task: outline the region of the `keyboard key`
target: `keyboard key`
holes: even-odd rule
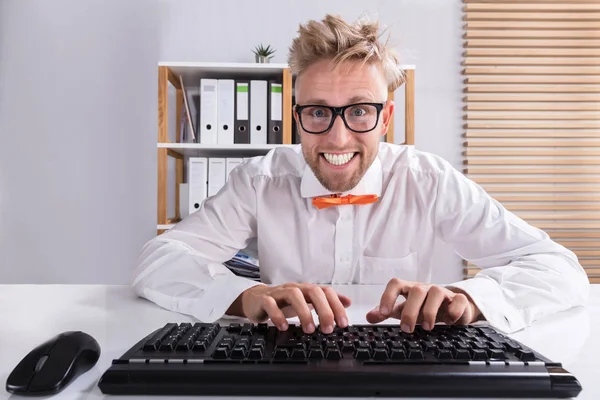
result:
[[[236,347],[232,350],[231,354],[231,358],[234,359],[242,359],[246,357],[246,348],[244,347]]]
[[[288,350],[284,348],[279,348],[275,351],[274,358],[276,360],[287,360],[289,356]]]
[[[302,360],[306,358],[306,353],[304,349],[294,349],[292,353],[292,354],[291,358],[295,360]]]
[[[371,358],[370,351],[369,349],[365,348],[359,348],[355,351],[354,356],[354,358],[358,360],[364,360],[369,359]]]
[[[436,353],[436,355],[437,359],[444,360],[451,359],[453,358],[452,353],[450,349],[438,349]]]
[[[386,349],[384,348],[376,348],[374,351],[374,353],[373,358],[376,360],[387,360],[388,358],[388,354]]]
[[[454,357],[455,359],[462,360],[469,360],[471,359],[471,355],[469,351],[470,350],[457,348],[453,351]]]
[[[496,349],[490,349],[487,351],[489,359],[504,360],[507,358],[505,354],[502,350]]]
[[[481,349],[472,349],[471,352],[471,359],[474,361],[484,361],[488,359],[488,356],[486,351]]]
[[[413,349],[409,349],[408,352],[408,358],[411,359],[424,359],[424,355],[422,351],[420,350]]]
[[[322,349],[318,348],[310,348],[309,351],[309,358],[312,359],[318,359],[316,360],[322,359],[324,358],[324,354]]]
[[[253,348],[252,348],[248,356],[249,359],[254,360],[258,360],[263,358],[263,351],[261,347],[255,347]]]
[[[532,351],[528,350],[520,349],[515,354],[520,360],[525,361],[532,361],[536,360],[536,356],[535,355]]]
[[[213,358],[216,359],[225,359],[229,357],[229,352],[228,348],[224,347],[219,347],[214,351],[213,356]]]
[[[391,350],[390,358],[393,360],[402,360],[406,358],[405,354],[403,350],[398,348],[395,348]]]
[[[326,358],[329,360],[338,360],[342,358],[342,355],[339,349],[335,348],[337,349],[328,348],[326,352]]]

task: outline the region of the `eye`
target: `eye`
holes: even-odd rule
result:
[[[328,118],[332,115],[331,114],[330,110],[324,107],[313,106],[304,110],[304,115],[315,119]]]
[[[362,116],[366,114],[366,111],[362,108],[360,108],[356,107],[358,108],[353,108],[351,112],[352,114],[352,116]]]

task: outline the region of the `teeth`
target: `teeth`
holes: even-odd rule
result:
[[[332,164],[338,166],[343,165],[347,163],[353,158],[355,153],[336,154],[324,153],[324,156],[327,161]]]

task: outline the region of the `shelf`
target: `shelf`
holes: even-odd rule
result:
[[[288,67],[287,64],[281,64],[275,63],[271,64],[259,63],[226,63],[204,62],[159,62],[158,66],[166,66],[177,76],[181,75],[186,83],[196,83],[201,78],[222,78],[234,76],[239,79],[263,79],[269,77],[281,76],[284,69]]]
[[[157,230],[168,230],[174,227],[176,225],[174,224],[158,224],[157,226]]]
[[[211,145],[195,143],[157,143],[157,148],[164,148],[172,150],[184,156],[241,156],[251,156],[264,155],[269,151],[277,147],[290,147],[296,145],[269,144],[265,145],[247,144],[231,144]]]
[[[164,61],[158,63],[158,66],[166,66],[177,76],[181,75],[186,83],[195,83],[201,78],[215,78],[231,76],[247,79],[254,78],[259,79],[282,74],[284,69],[288,68],[288,64],[282,63],[245,63],[223,62],[172,62]],[[401,65],[401,68],[408,70],[414,70],[416,65]]]

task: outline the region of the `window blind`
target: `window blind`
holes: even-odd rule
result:
[[[591,282],[600,283],[600,0],[463,0],[463,65],[464,173],[508,209],[531,224],[546,231],[552,238],[574,252],[586,270]],[[480,270],[465,261],[464,278],[469,279]]]

